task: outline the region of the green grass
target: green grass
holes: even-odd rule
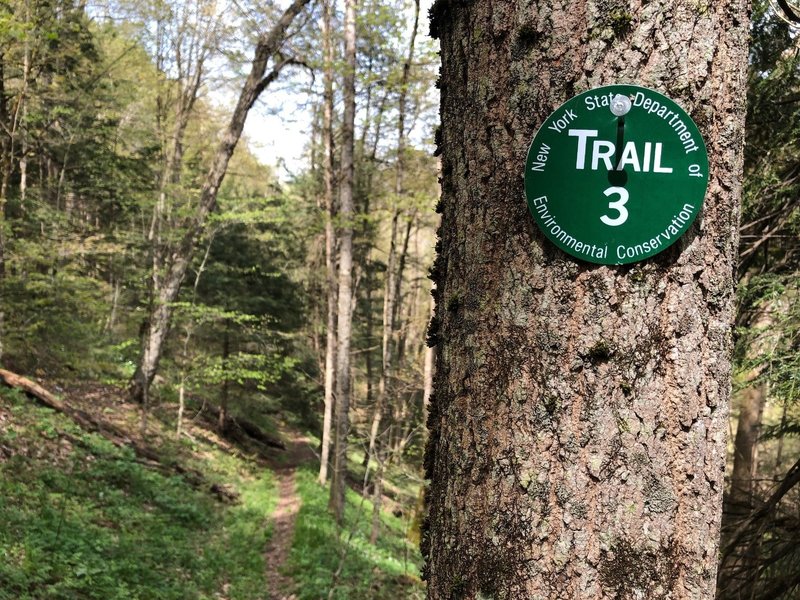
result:
[[[0,388],[0,600],[168,600],[197,599],[254,600],[268,597],[272,582],[266,581],[264,551],[271,532],[271,515],[278,501],[275,476],[234,448],[224,452],[198,435],[193,439],[176,439],[154,417],[150,427],[160,430],[160,455],[202,472],[207,481],[231,485],[241,494],[238,505],[223,505],[204,489],[199,490],[165,468],[144,464],[127,448],[118,448],[101,436],[84,432],[67,418],[14,391]],[[299,600],[326,599],[345,544],[348,548],[334,597],[341,600],[423,598],[423,586],[419,579],[420,556],[416,544],[408,541],[409,515],[399,518],[384,513],[378,545],[368,543],[373,505],[348,489],[345,526],[340,535],[327,508],[329,488],[317,485],[315,465],[297,469],[297,491],[301,500],[291,552],[282,570],[293,578]],[[391,467],[386,485],[404,506],[413,506],[419,481],[399,466]],[[351,472],[364,474],[357,453],[352,457]]]
[[[13,449],[16,455],[0,459],[0,600],[79,599],[195,599],[223,597],[242,600],[263,598],[269,582],[264,581],[263,549],[270,533],[269,516],[276,502],[276,489],[270,472],[252,473],[252,467],[232,457],[217,456],[209,477],[219,476],[234,482],[241,494],[241,504],[225,507],[204,492],[193,489],[181,477],[168,475],[139,463],[131,451],[118,448],[99,436],[84,433],[67,419],[9,390],[0,391],[0,408],[12,416],[0,423],[0,444]]]
[[[329,487],[321,487],[316,480],[316,473],[308,467],[297,471],[297,489],[302,501],[296,524],[294,542],[285,570],[298,584],[298,599],[303,600],[315,600],[328,597],[333,575],[339,564],[341,553],[353,531],[341,576],[338,581],[334,597],[342,600],[424,598],[423,586],[419,580],[420,557],[417,547],[406,539],[407,521],[387,514],[382,515],[382,533],[375,547],[368,542],[371,524],[372,504],[351,490],[347,490],[346,523],[340,538],[335,524],[327,510]]]

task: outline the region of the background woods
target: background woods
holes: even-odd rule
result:
[[[463,496],[486,480],[480,467],[503,463],[497,435],[484,449],[466,411],[449,411],[468,450],[447,463],[440,436],[447,394],[457,393],[477,371],[531,344],[545,365],[556,331],[533,333],[506,353],[490,324],[503,310],[475,308],[479,294],[501,292],[471,274],[449,274],[435,255],[450,256],[534,227],[525,213],[474,213],[470,194],[500,177],[500,153],[483,152],[490,119],[479,116],[497,101],[490,78],[526,78],[520,67],[538,52],[549,61],[541,32],[498,12],[493,26],[508,18],[507,70],[477,60],[464,73],[439,67],[438,42],[428,37],[430,4],[415,0],[307,1],[8,0],[0,4],[0,381],[0,535],[0,598],[270,598],[295,593],[298,598],[508,597],[442,561],[448,552],[467,557],[440,535],[424,571],[419,541],[426,536],[423,457],[430,420],[433,439],[425,461],[458,477],[476,468]],[[800,63],[795,33],[762,1],[754,3],[750,33],[742,220],[736,278],[734,378],[720,544],[703,572],[710,595],[716,566],[719,599],[795,598],[800,585],[798,349],[798,146]],[[584,75],[559,87],[506,93],[535,121],[568,96],[598,82]],[[589,11],[591,48],[629,42],[638,22],[622,8],[608,17]],[[269,115],[277,115],[302,137],[302,160],[279,164],[263,150]],[[445,55],[462,47],[446,36],[481,10],[441,1],[432,10]],[[564,489],[531,481],[506,492],[541,503],[542,514],[562,509]],[[441,345],[485,327],[469,348],[475,361],[459,379]],[[529,405],[544,431],[558,425],[563,406],[552,399]],[[515,531],[500,511],[469,538],[492,549],[492,530]],[[496,582],[511,576],[504,553],[493,552],[478,566]],[[523,154],[538,123],[520,119],[506,141]],[[572,267],[546,244],[539,249],[551,273],[573,280]],[[629,597],[633,589],[598,566],[607,597]],[[479,58],[491,40],[489,21],[472,30],[471,50]],[[714,124],[713,109],[707,114],[687,86],[671,94]],[[617,547],[604,556],[611,567],[635,560],[635,547]],[[577,48],[582,43],[566,15],[556,29]],[[490,277],[513,268],[511,259],[482,263]],[[478,153],[456,172],[449,150]],[[461,241],[478,217],[494,220]],[[658,582],[670,581],[669,564],[659,561]],[[457,138],[454,122],[475,119]],[[541,545],[556,566],[561,550]],[[434,497],[434,522],[447,512]],[[593,355],[591,368],[604,369],[607,362]],[[655,260],[666,270],[679,256]],[[501,481],[479,500],[505,490]],[[446,97],[439,129],[440,88]]]

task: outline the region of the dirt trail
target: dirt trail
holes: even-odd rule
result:
[[[270,591],[268,600],[296,600],[296,595],[290,591],[293,587],[293,579],[280,573],[280,568],[288,557],[293,539],[295,522],[302,502],[296,492],[295,479],[296,468],[300,465],[315,460],[315,456],[307,438],[297,435],[288,442],[287,453],[281,457],[281,463],[274,468],[278,482],[279,498],[277,506],[273,514],[273,531],[265,553],[266,575]]]

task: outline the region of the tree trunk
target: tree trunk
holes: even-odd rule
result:
[[[774,308],[770,301],[764,300],[750,326],[757,336],[751,343],[748,351],[749,359],[762,362],[747,374],[748,385],[739,396],[739,414],[734,444],[733,465],[728,496],[723,509],[723,541],[729,541],[751,514],[754,508],[758,440],[762,422],[762,416],[767,397],[767,382],[761,378],[766,367],[762,361],[774,351],[777,341],[774,329]],[[740,547],[728,552],[720,563],[717,595],[718,599],[751,599],[758,579],[758,551],[760,534],[747,535]]]
[[[5,83],[5,66],[6,58],[4,54],[0,54],[0,278],[4,278],[6,270],[5,263],[5,256],[7,220],[7,197],[13,164],[13,136],[11,132],[12,125],[8,108],[8,101]],[[4,313],[0,312],[0,352],[2,357],[2,344],[4,335],[3,318]]]
[[[408,249],[411,231],[416,216],[414,213],[406,224],[406,229],[401,251],[399,253],[394,295],[395,299],[393,314],[391,318],[392,328],[392,341],[394,345],[393,356],[398,367],[403,364],[405,342],[400,325],[399,309],[402,298],[401,294],[403,277],[408,253]],[[393,448],[393,453],[396,453],[400,445],[400,441],[404,438],[403,432],[405,427],[404,422],[407,407],[408,395],[399,391],[395,386],[392,398],[392,419],[388,444]],[[413,310],[413,297],[408,303],[409,311]]]
[[[226,430],[229,417],[229,380],[226,375],[223,379],[220,402],[220,408],[217,421],[217,426],[220,433],[224,434]],[[230,345],[230,332],[229,334],[230,324],[226,318],[223,339],[222,360],[223,370],[227,373],[229,369]]]
[[[392,217],[390,236],[390,247],[388,257],[385,283],[382,321],[381,356],[381,369],[378,384],[378,395],[373,411],[373,415],[370,428],[367,455],[365,461],[364,493],[366,494],[370,468],[370,462],[375,456],[378,450],[378,444],[379,430],[386,404],[391,369],[393,325],[390,318],[394,314],[395,292],[396,286],[394,285],[395,273],[397,228],[399,216],[399,209],[395,209]]]
[[[397,249],[398,223],[403,210],[399,203],[404,193],[406,130],[405,124],[407,95],[418,27],[420,4],[419,0],[415,0],[415,10],[407,57],[403,65],[398,102],[398,113],[397,130],[398,140],[395,170],[395,205],[392,217],[390,236],[390,245],[387,266],[383,312],[382,355],[382,369],[379,381],[378,400],[375,407],[370,432],[368,451],[368,458],[376,453],[376,442],[382,418],[390,392],[389,388],[391,384],[393,347],[396,330],[397,303],[399,299],[402,282],[402,275],[408,243],[408,231],[406,236],[400,261],[400,269],[397,268]],[[369,459],[366,466],[367,470],[366,481],[369,469]]]
[[[267,64],[283,43],[289,25],[310,0],[294,0],[271,30],[259,39],[248,77],[243,86],[231,119],[217,148],[211,167],[206,175],[195,214],[189,219],[182,237],[166,262],[165,271],[150,313],[144,344],[142,357],[129,385],[129,394],[133,401],[144,403],[158,366],[171,321],[173,306],[190,262],[195,244],[202,231],[208,216],[216,206],[217,193],[227,170],[227,166],[241,135],[248,112],[260,95],[279,75],[287,60],[274,64],[271,72],[265,76]]]
[[[441,39],[442,248],[432,271],[438,304],[428,337],[437,354],[426,461],[429,514],[423,541],[429,599],[712,599],[717,563],[730,381],[730,349],[741,180],[748,28],[747,0],[719,3],[655,0],[628,9],[628,2],[506,2],[438,0],[432,11],[431,32]],[[709,185],[702,217],[679,243],[648,261],[618,267],[587,264],[563,254],[538,231],[526,205],[522,186],[526,153],[537,127],[561,102],[586,89],[617,81],[636,82],[671,96],[691,114],[707,141],[710,166]]]
[[[112,285],[113,289],[112,296],[112,303],[110,313],[103,331],[107,333],[112,333],[116,325],[117,313],[121,292],[121,278],[112,276]]]
[[[331,425],[334,401],[336,346],[337,342],[336,329],[336,312],[337,292],[334,221],[335,215],[333,159],[333,61],[334,57],[331,28],[331,0],[323,0],[323,49],[325,60],[322,137],[323,141],[323,172],[326,213],[325,233],[326,286],[327,296],[326,343],[324,373],[324,408],[322,438],[321,460],[318,480],[323,486],[327,481],[330,449]]]
[[[352,269],[354,213],[354,140],[355,106],[356,38],[356,0],[346,0],[345,29],[345,67],[343,81],[344,106],[342,130],[341,179],[339,215],[342,224],[339,236],[339,261],[337,335],[335,413],[336,425],[334,445],[334,461],[329,506],[339,524],[343,523],[347,466],[347,438],[349,431],[349,416],[351,377],[350,370],[350,355],[352,315]]]
[[[381,513],[383,493],[384,461],[379,453],[377,459],[378,463],[373,488],[373,507],[370,534],[370,543],[374,545],[377,543],[380,534],[381,524]]]

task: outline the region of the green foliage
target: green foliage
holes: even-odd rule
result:
[[[212,472],[239,481],[241,504],[224,508],[208,496],[190,487],[181,477],[169,476],[142,465],[129,450],[118,448],[96,435],[86,434],[52,411],[32,406],[29,399],[2,390],[0,414],[7,408],[14,424],[0,432],[0,443],[15,450],[11,457],[0,462],[0,600],[95,598],[99,600],[138,598],[191,599],[215,597],[225,587],[229,599],[261,599],[268,583],[264,581],[263,549],[270,533],[269,518],[277,500],[273,477],[268,472],[243,478],[237,474],[248,470],[239,459],[225,459],[211,448],[204,448],[215,459],[208,466]]]
[[[7,185],[0,201],[2,330],[2,364],[27,374],[125,383],[134,369],[157,279],[191,217],[225,111],[212,106],[202,86],[179,147],[176,172],[166,172],[180,95],[187,82],[178,72],[174,48],[192,52],[192,37],[217,14],[205,1],[183,13],[170,3],[121,1],[87,10],[78,0],[12,0],[0,6],[0,40],[3,44],[0,113],[0,179]],[[0,428],[0,442],[15,450],[0,465],[0,598],[256,598],[264,596],[262,551],[275,498],[274,480],[235,456],[224,456],[203,442],[173,441],[168,450],[178,456],[189,448],[204,458],[193,465],[215,479],[236,481],[243,502],[225,509],[183,480],[148,468],[132,455],[19,398],[13,407],[15,425]],[[324,291],[319,285],[319,240],[325,224],[319,209],[320,175],[314,168],[282,186],[241,140],[177,302],[153,404],[173,419],[176,383],[185,383],[189,401],[227,402],[231,411],[272,432],[280,420],[317,426],[320,394],[318,346]],[[357,158],[358,256],[356,372],[371,358],[373,381],[377,375],[382,297],[386,273],[386,217],[400,208],[400,232],[414,230],[401,293],[403,360],[398,360],[394,380],[407,396],[409,420],[420,420],[419,348],[428,312],[424,281],[437,177],[436,161],[409,141],[400,157],[394,143],[400,91],[406,91],[406,133],[418,141],[429,121],[432,49],[419,38],[408,90],[400,90],[407,38],[402,16],[408,2],[376,0],[360,11],[360,88],[371,97]],[[349,495],[348,518],[359,522],[337,597],[419,596],[417,551],[403,539],[408,523],[386,516],[385,535],[376,549],[365,541],[372,505]],[[321,559],[297,576],[306,598],[323,592],[338,563],[337,535],[325,508],[326,494],[306,471],[299,475],[305,505],[298,526],[295,560]],[[217,63],[248,58],[252,49],[239,36],[216,35]],[[291,41],[316,63],[320,46],[307,26]],[[234,16],[247,39],[263,31],[264,12],[259,8],[257,18]],[[401,158],[405,167],[403,192],[397,194],[394,169]],[[367,332],[364,316],[379,325]],[[160,201],[164,212],[153,218]]]
[[[759,507],[779,487],[777,483],[786,477],[786,467],[796,460],[798,446],[793,436],[800,430],[797,397],[800,369],[800,311],[797,304],[800,278],[800,187],[796,157],[800,151],[800,61],[794,33],[770,11],[767,0],[754,2],[748,85],[748,97],[743,214],[741,233],[735,363],[735,391],[755,388],[740,397],[753,405],[766,395],[758,453],[758,477],[753,479],[753,507]],[[721,571],[719,598],[738,597],[742,589],[753,598],[796,598],[798,554],[797,519],[798,496],[795,488],[763,512],[755,511],[744,520],[741,507],[732,507],[724,516],[723,543],[735,543],[738,547],[726,549]]]
[[[261,412],[252,401],[266,394],[303,421],[312,422],[310,388],[305,374],[316,368],[304,348],[300,334],[306,323],[306,289],[297,281],[305,250],[304,241],[296,232],[302,228],[304,215],[292,207],[293,197],[273,188],[271,197],[259,196],[265,190],[251,183],[255,180],[247,169],[258,169],[258,165],[240,159],[240,177],[225,190],[221,210],[212,221],[204,267],[195,269],[195,285],[184,287],[182,300],[176,304],[176,335],[169,357],[186,375],[189,389],[218,402],[225,393],[234,399],[231,407],[235,413],[247,405],[249,418]],[[190,335],[194,343],[183,346]],[[262,402],[262,408],[276,409]]]
[[[93,29],[81,6],[67,1],[43,1],[5,4],[0,37],[6,36],[2,59],[4,100],[0,115],[4,132],[0,178],[8,185],[5,198],[0,198],[0,225],[7,234],[3,253],[5,271],[0,283],[4,314],[3,349],[11,364],[23,371],[42,369],[52,373],[80,372],[90,376],[114,367],[102,347],[111,312],[108,302],[112,286],[119,277],[116,257],[124,252],[126,244],[119,230],[138,209],[140,197],[152,188],[151,147],[138,141],[151,137],[145,134],[127,137],[134,130],[124,119],[135,92],[118,68],[135,55],[135,46],[126,46],[105,29]]]
[[[421,559],[416,546],[406,539],[407,522],[388,514],[382,514],[383,534],[375,546],[369,543],[372,504],[351,490],[347,489],[345,519],[346,526],[340,533],[327,508],[329,490],[317,483],[315,475],[310,469],[300,469],[297,473],[297,487],[302,503],[296,524],[295,536],[286,571],[298,582],[298,599],[303,600],[315,600],[321,597],[327,597],[345,545],[349,545],[334,597],[341,600],[419,598],[424,597],[418,575]]]

